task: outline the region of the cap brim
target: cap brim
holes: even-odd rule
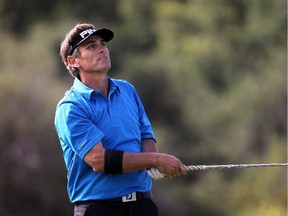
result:
[[[71,55],[75,49],[77,47],[91,36],[94,35],[98,35],[106,42],[108,42],[113,39],[114,35],[114,34],[111,30],[104,28],[100,29],[91,29],[93,30],[97,30],[92,33],[88,34],[86,37],[82,36],[80,36],[83,31],[79,34],[79,36],[75,39],[76,41],[70,45],[70,49],[69,54]],[[89,29],[87,30],[92,30],[90,29]],[[86,31],[85,29],[84,31]]]
[[[103,28],[102,29],[98,29],[97,31],[92,34],[93,35],[98,35],[103,38],[105,42],[108,42],[113,39],[114,35],[114,34],[111,30]]]
[[[104,39],[105,42],[108,42],[113,39],[114,35],[114,34],[111,30],[103,28],[101,29],[99,29],[95,31],[95,32],[84,38],[75,45],[75,48],[81,44],[83,42],[93,35],[97,35],[101,37],[103,39]]]

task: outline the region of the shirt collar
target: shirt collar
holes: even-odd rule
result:
[[[117,85],[113,79],[109,78],[109,92],[111,92],[111,93],[115,91],[115,90],[119,93],[120,93],[120,89],[118,85]]]
[[[84,84],[77,78],[75,78],[73,86],[73,88],[77,91],[84,97],[90,100],[91,98],[92,93],[95,92],[97,92]],[[114,79],[108,78],[109,80],[109,94],[113,93],[111,92],[118,91],[116,92],[120,93],[120,89],[119,88],[113,80]]]

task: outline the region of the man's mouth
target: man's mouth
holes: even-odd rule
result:
[[[107,56],[103,56],[98,59],[99,61],[108,59],[108,57]]]

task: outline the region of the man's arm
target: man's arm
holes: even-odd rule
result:
[[[148,140],[143,140],[142,145],[142,153],[136,153],[124,152],[122,164],[122,173],[141,170],[149,168],[154,167],[156,168],[168,178],[172,178],[173,176],[180,175],[185,175],[187,171],[186,167],[182,163],[179,159],[171,155],[161,153],[157,153],[157,148],[155,142],[150,139],[146,139]],[[104,172],[105,154],[105,150],[101,141],[100,141],[88,152],[84,158],[85,161],[92,167],[95,172]]]
[[[158,152],[157,146],[155,141],[152,139],[145,139],[143,140],[142,141],[142,152]]]

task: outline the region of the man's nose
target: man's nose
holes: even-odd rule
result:
[[[103,53],[106,47],[102,45],[99,46],[99,51],[97,52],[102,53]]]

